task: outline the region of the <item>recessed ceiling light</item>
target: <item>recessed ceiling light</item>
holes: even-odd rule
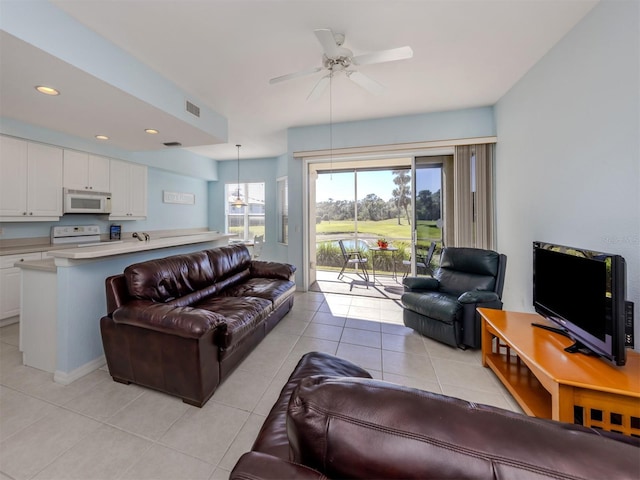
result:
[[[99,140],[108,140],[109,138],[108,136],[104,135],[96,135],[95,138]]]
[[[145,132],[149,134],[158,134],[159,132],[158,130],[154,129],[145,129]]]
[[[59,95],[60,93],[59,91],[51,87],[43,86],[35,86],[36,90],[46,95],[55,96]]]

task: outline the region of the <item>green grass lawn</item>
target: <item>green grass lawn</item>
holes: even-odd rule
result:
[[[391,241],[395,239],[409,241],[411,237],[411,226],[407,224],[406,218],[401,220],[402,225],[398,225],[397,219],[390,219],[381,221],[358,221],[358,233],[367,236],[384,237]],[[316,224],[316,233],[318,236],[327,235],[337,235],[339,234],[350,235],[354,234],[355,226],[353,221],[323,221],[320,223]],[[418,237],[439,240],[441,237],[441,229],[437,227],[435,221],[423,221],[418,223]]]

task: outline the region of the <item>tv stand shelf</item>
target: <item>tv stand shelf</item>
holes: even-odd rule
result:
[[[619,432],[628,435],[640,436],[640,354],[631,350],[627,350],[627,365],[619,367],[601,358],[564,352],[564,348],[573,344],[572,340],[552,331],[533,327],[531,323],[551,324],[538,314],[486,309],[477,309],[482,318],[482,364],[492,370],[525,412],[529,415]]]

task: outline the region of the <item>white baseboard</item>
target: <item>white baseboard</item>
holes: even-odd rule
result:
[[[103,355],[69,372],[55,371],[53,380],[57,383],[67,385],[80,378],[90,373],[106,364],[106,357]]]

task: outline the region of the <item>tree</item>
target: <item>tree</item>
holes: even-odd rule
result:
[[[398,220],[398,225],[401,225],[401,212],[404,211],[409,225],[411,225],[411,220],[408,209],[411,204],[411,191],[410,187],[411,177],[409,173],[411,171],[404,169],[406,170],[393,170],[392,173],[394,175],[393,182],[398,187],[394,189],[392,193],[395,204],[398,210],[397,216]]]
[[[440,206],[440,190],[432,193],[430,190],[421,190],[416,197],[416,219],[421,221],[436,220],[441,217]]]
[[[359,220],[364,220],[379,221],[385,219],[384,213],[386,205],[384,201],[380,197],[373,193],[369,193],[359,202],[358,217]]]

